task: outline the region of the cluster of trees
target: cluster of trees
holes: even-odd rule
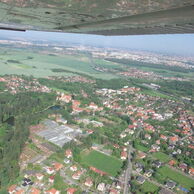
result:
[[[83,104],[89,104],[90,102],[94,102],[99,105],[101,105],[99,98],[95,95],[94,91],[95,91],[94,85],[89,83],[73,82],[66,82],[55,80],[51,80],[40,78],[39,81],[42,84],[47,86],[51,88],[55,88],[66,91],[67,92],[73,94],[73,98],[76,100],[78,100],[82,101]],[[88,96],[88,98],[83,97],[82,92],[85,92]]]
[[[0,82],[0,91],[6,90],[5,89],[5,83],[4,82]]]
[[[37,124],[41,118],[45,116],[41,110],[43,110],[55,101],[55,95],[51,94],[35,93],[21,93],[16,95],[12,95],[4,93],[5,94],[0,94],[0,188],[4,188],[8,184],[17,178],[19,174],[19,169],[18,160],[24,144],[28,138],[29,132],[28,127],[33,124]],[[11,117],[11,122],[9,121]]]
[[[115,79],[107,80],[97,79],[96,82],[96,87],[100,89],[104,88],[113,89],[119,89],[125,86],[130,86],[131,84],[130,82],[124,79]]]
[[[160,90],[167,93],[181,96],[194,96],[194,84],[193,82],[181,81],[165,81],[167,82],[162,82],[160,83],[161,87],[161,89]]]

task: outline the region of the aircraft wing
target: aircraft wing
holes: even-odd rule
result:
[[[95,34],[102,35],[133,35],[158,34],[194,33],[194,0],[0,0],[0,29],[23,31],[28,30],[51,31],[73,33]]]

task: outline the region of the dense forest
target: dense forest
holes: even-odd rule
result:
[[[160,84],[161,88],[160,90],[164,92],[166,92],[170,94],[182,96],[188,96],[193,97],[194,95],[194,83],[192,82],[188,82],[184,81],[186,82],[176,81],[168,81],[164,82],[161,82]]]
[[[28,127],[33,124],[37,124],[44,115],[43,113],[40,113],[40,111],[46,109],[50,104],[51,106],[56,98],[54,94],[34,93],[28,93],[22,93],[14,95],[7,94],[9,93],[0,94],[0,189],[2,189],[8,184],[14,180],[19,174],[19,170],[18,159],[21,152],[23,146],[28,137],[29,133]]]

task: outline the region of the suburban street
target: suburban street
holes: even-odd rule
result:
[[[134,150],[132,146],[130,144],[128,147],[128,159],[127,163],[128,161],[127,168],[125,174],[124,188],[124,192],[122,193],[127,194],[129,193],[128,189],[129,191],[128,186],[129,188],[128,182],[130,181],[132,172],[132,164],[131,160],[132,154]]]

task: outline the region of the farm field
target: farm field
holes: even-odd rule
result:
[[[97,151],[94,150],[86,154],[83,154],[82,158],[82,162],[87,165],[90,166],[92,166],[102,171],[107,173],[112,176],[116,176],[117,174],[120,170],[122,166],[122,161],[118,159],[111,156],[106,155]]]
[[[177,172],[173,170],[168,167],[165,166],[161,168],[157,171],[166,179],[170,179],[173,180],[179,184],[183,187],[187,189],[191,189],[194,185],[193,180],[183,175],[182,174]]]
[[[23,74],[28,75],[32,75],[35,77],[61,76],[69,76],[76,75],[76,73],[80,73],[84,74],[89,75],[95,78],[108,79],[118,78],[118,76],[110,73],[103,72],[99,72],[94,69],[93,68],[91,63],[88,57],[83,55],[78,56],[74,55],[54,55],[43,53],[37,51],[20,49],[9,49],[3,48],[0,52],[0,62],[1,70],[0,75],[11,74],[16,74],[20,75]],[[58,69],[63,70],[58,72],[53,71],[53,69]],[[66,72],[65,70],[70,71],[72,72]],[[102,62],[103,64],[103,59]]]
[[[171,159],[167,154],[160,152],[156,152],[152,154],[153,157],[160,160],[162,162],[167,162]]]

